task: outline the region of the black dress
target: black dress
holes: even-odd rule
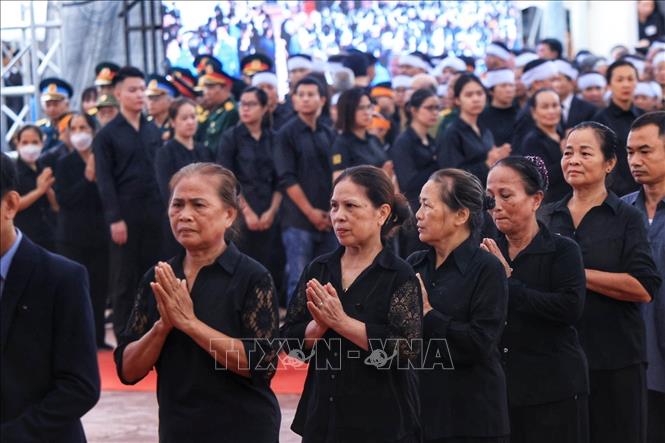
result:
[[[508,300],[505,272],[498,259],[478,247],[478,242],[471,236],[455,249],[442,265],[435,269],[436,253],[433,248],[415,253],[408,258],[415,271],[420,274],[426,287],[433,310],[426,314],[423,320],[424,349],[426,350],[425,367],[435,369],[418,371],[420,387],[421,417],[425,442],[446,442],[450,439],[472,437],[484,442],[505,442],[510,431],[505,376],[500,360],[498,345],[504,325]],[[438,367],[433,366],[438,362],[443,364]],[[438,352],[444,358],[436,358]]]
[[[104,311],[108,294],[109,248],[110,234],[103,216],[103,209],[96,183],[88,181],[84,176],[86,165],[80,154],[74,151],[59,159],[54,169],[56,181],[54,187],[60,210],[57,216],[56,241],[58,252],[67,257],[84,265],[87,269],[90,281],[90,293],[93,309],[97,346],[103,345],[105,341]]]
[[[508,316],[500,347],[508,382],[511,422],[511,442],[584,443],[588,441],[588,428],[587,397],[589,390],[587,362],[575,326],[584,311],[585,277],[580,249],[574,241],[560,235],[554,235],[541,223],[539,233],[512,261],[509,256],[507,238],[500,233],[496,242],[513,271],[508,281],[509,295]]]
[[[277,334],[278,322],[277,302],[271,277],[265,268],[242,253],[231,242],[214,263],[201,269],[192,285],[191,295],[196,316],[207,325],[231,337],[241,338],[248,358],[251,377],[246,378],[224,369],[208,352],[179,330],[173,329],[167,337],[155,366],[157,373],[157,397],[159,405],[159,439],[161,443],[204,442],[238,442],[275,443],[278,439],[281,414],[277,400],[269,385],[276,368],[277,348],[273,342]],[[144,336],[159,318],[156,302],[149,283],[155,280],[153,268],[143,277],[126,330],[119,338],[119,345],[114,354],[118,375],[125,384],[132,384],[122,378],[123,353],[127,345]],[[184,252],[169,261],[177,278],[184,278],[183,266]]]
[[[310,358],[306,382],[291,429],[303,437],[303,442],[358,442],[367,443],[390,442],[420,442],[420,433],[417,382],[414,372],[408,369],[408,364],[417,364],[420,356],[419,340],[422,332],[422,304],[418,281],[409,265],[385,248],[378,254],[373,263],[360,274],[346,292],[342,291],[340,261],[345,249],[341,247],[335,251],[321,256],[308,265],[301,277],[298,290],[291,303],[281,333],[285,348],[291,356]],[[312,350],[302,349],[307,324],[313,319],[306,306],[305,283],[313,277],[323,284],[330,282],[336,289],[346,314],[365,324],[371,353],[364,350],[332,330],[328,330]]]
[[[577,324],[580,340],[588,360],[590,388],[589,407],[590,435],[592,442],[641,443],[646,419],[646,389],[645,378],[646,350],[644,321],[641,316],[639,303],[616,300],[587,288],[583,316]],[[567,204],[572,195],[544,207],[540,215],[551,231],[573,239],[578,243],[581,249],[585,268],[616,273],[627,273],[636,278],[649,294],[653,297],[661,282],[652,257],[642,216],[637,209],[622,201],[610,191],[604,202],[588,211],[576,228],[573,223]]]
[[[486,181],[489,169],[486,163],[488,153],[495,145],[493,136],[489,129],[479,124],[480,134],[476,133],[474,129],[461,118],[457,118],[445,131],[441,139],[443,143],[438,147],[441,153],[438,160],[439,168],[458,168],[466,170],[475,175],[484,185]]]
[[[55,251],[55,214],[51,207],[46,194],[40,197],[29,207],[17,213],[14,222],[15,226],[30,238],[35,243],[51,251]],[[22,196],[27,194],[36,188],[37,178],[43,171],[43,167],[40,162],[37,162],[37,169],[34,170],[19,157],[16,161],[17,181],[17,192]]]
[[[548,172],[549,187],[545,194],[544,202],[547,203],[560,200],[572,191],[569,185],[565,182],[561,166],[562,151],[559,143],[554,140],[538,127],[534,126],[524,139],[521,145],[515,152],[527,156],[537,156],[541,158],[545,164]]]

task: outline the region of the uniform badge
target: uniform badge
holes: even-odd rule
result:
[[[341,154],[334,154],[332,157],[332,163],[333,165],[337,165],[341,164],[342,160],[342,158]]]
[[[224,106],[224,108],[226,111],[230,111],[234,109],[234,104],[230,101],[228,101]]]

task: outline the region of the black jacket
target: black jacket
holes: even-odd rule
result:
[[[591,121],[598,110],[595,106],[590,103],[575,96],[573,96],[568,114],[568,118],[564,121],[562,119],[563,128],[567,129],[571,128],[584,121]]]

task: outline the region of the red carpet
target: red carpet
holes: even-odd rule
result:
[[[117,376],[112,352],[106,351],[98,352],[98,357],[101,376],[101,384],[102,390],[111,391],[133,391],[154,392],[156,389],[156,373],[153,369],[143,380],[132,386],[122,384]],[[273,379],[271,384],[273,391],[277,394],[301,394],[303,388],[306,375],[306,367],[296,368],[289,366],[283,366],[281,358],[277,372]]]

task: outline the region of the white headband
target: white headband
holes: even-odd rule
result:
[[[486,47],[486,55],[492,55],[502,59],[502,60],[507,61],[511,59],[511,53],[502,47],[496,44],[492,43]]]
[[[592,72],[590,73],[584,74],[578,78],[577,84],[579,89],[583,91],[584,90],[591,87],[598,87],[603,88],[607,85],[605,77],[600,74],[601,73]]]
[[[488,89],[493,87],[497,85],[506,83],[515,84],[515,76],[513,71],[509,69],[498,69],[500,70],[489,71],[486,73],[486,77],[483,83]]]
[[[429,64],[419,57],[411,54],[404,54],[399,57],[399,65],[405,65],[414,67],[422,69],[428,72],[432,68]]]
[[[274,73],[270,72],[259,72],[254,75],[251,82],[252,86],[258,86],[262,84],[270,84],[276,88],[278,87],[278,82],[277,77]]]
[[[654,92],[654,97],[655,97],[659,100],[661,100],[663,96],[662,92],[662,88],[660,84],[655,81],[651,81],[650,83],[652,88]]]
[[[306,69],[311,70],[313,65],[311,60],[301,56],[295,56],[288,59],[287,62],[287,68],[289,72],[296,69]]]
[[[653,89],[651,84],[647,82],[638,82],[635,89],[634,93],[634,97],[640,95],[649,97],[654,98],[656,98],[656,94],[654,89]]]
[[[665,62],[665,51],[661,51],[656,54],[653,59],[653,66],[656,67],[661,63]]]
[[[442,97],[443,97],[447,96],[448,92],[448,84],[439,84],[437,88],[437,96]]]
[[[549,61],[537,66],[524,73],[521,78],[522,82],[524,83],[527,88],[530,88],[534,81],[541,81],[549,79],[557,75],[558,71],[556,66],[553,62]]]
[[[557,69],[560,74],[564,74],[572,80],[576,80],[578,76],[578,71],[574,68],[573,68],[571,64],[564,60],[554,60]]]
[[[325,73],[328,66],[327,62],[317,58],[314,58],[312,62],[312,66],[311,71],[316,72]]]
[[[411,77],[403,75],[397,75],[399,76],[395,76],[392,80],[392,87],[395,89],[399,88],[403,88],[410,89],[412,86],[413,81]]]
[[[453,55],[447,57],[442,60],[438,67],[442,73],[444,69],[449,68],[453,69],[454,71],[461,72],[466,70],[466,63],[461,59]]]
[[[651,45],[649,49],[650,51],[656,49],[665,49],[665,42],[658,41],[654,41]]]
[[[531,61],[538,59],[538,57],[535,53],[526,52],[517,56],[515,60],[515,64],[517,68],[519,68],[523,67]]]
[[[624,60],[628,61],[630,63],[636,68],[638,75],[638,77],[641,77],[644,71],[645,67],[645,62],[641,60],[630,57],[626,57]]]

